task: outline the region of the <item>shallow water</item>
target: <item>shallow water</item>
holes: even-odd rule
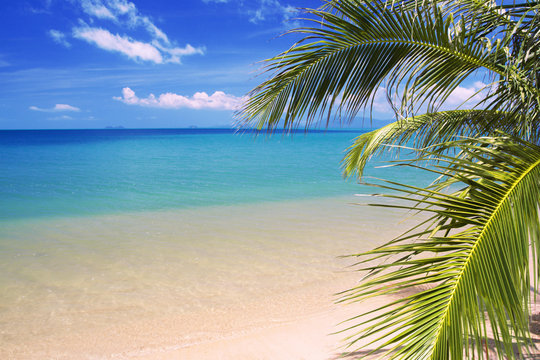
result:
[[[0,133],[0,147],[5,156],[0,158],[0,340],[0,358],[35,359],[112,358],[131,353],[135,358],[141,349],[179,347],[279,319],[289,318],[314,310],[332,301],[332,294],[351,285],[358,276],[345,267],[353,261],[338,256],[367,250],[398,234],[403,225],[396,225],[402,213],[350,204],[372,199],[353,195],[371,190],[341,179],[339,163],[343,150],[357,133],[314,134],[266,139],[234,136],[231,132],[194,134],[170,131],[84,132]],[[388,172],[387,176],[406,181],[426,182],[414,172]],[[381,176],[383,170],[370,167],[370,175]]]
[[[255,304],[269,303],[267,308],[294,308],[294,302],[311,293],[328,299],[332,295],[327,283],[343,281],[351,275],[344,273],[351,260],[338,258],[338,256],[368,249],[396,235],[396,214],[349,204],[357,200],[351,196],[325,199],[276,202],[260,204],[209,207],[193,209],[113,215],[13,222],[2,229],[2,243],[0,251],[0,326],[3,349],[16,358],[38,358],[39,351],[52,351],[60,343],[66,348],[71,344],[80,350],[80,337],[99,343],[102,335],[120,327],[128,338],[141,328],[149,328],[160,334],[167,331],[189,337],[201,331],[218,315],[223,318],[241,308],[249,313]],[[157,319],[177,319],[175,325],[167,324],[165,328],[154,324]],[[146,334],[139,345],[148,344],[164,337]],[[237,313],[235,321],[248,325],[251,319],[239,319]],[[307,308],[315,299],[303,299]],[[88,352],[104,350],[98,345]],[[177,345],[187,341],[176,339]],[[301,291],[310,288],[308,294]]]

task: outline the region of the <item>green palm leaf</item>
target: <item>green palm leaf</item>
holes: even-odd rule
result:
[[[524,136],[529,133],[529,138],[536,140],[537,134],[530,131],[530,127],[523,117],[499,111],[485,110],[454,110],[441,112],[425,114],[411,118],[396,121],[378,129],[363,134],[355,139],[352,145],[347,149],[347,153],[343,161],[344,175],[349,176],[356,174],[361,178],[365,166],[370,159],[384,151],[399,151],[400,147],[391,145],[407,145],[416,148],[429,148],[433,151],[438,147],[432,144],[443,143],[453,139],[457,136],[470,136],[474,134],[480,136],[485,136],[493,134],[494,130],[501,131],[516,136]],[[417,155],[423,155],[420,150]]]
[[[376,349],[390,347],[389,359],[441,359],[486,358],[484,351],[488,334],[485,324],[488,318],[499,357],[516,358],[513,346],[514,342],[525,348],[529,345],[528,310],[531,282],[529,265],[537,266],[537,254],[540,247],[540,147],[511,137],[498,137],[461,140],[447,143],[447,147],[460,149],[459,156],[453,157],[426,150],[424,160],[437,160],[437,165],[425,170],[444,175],[436,184],[425,189],[388,182],[378,186],[399,192],[382,196],[403,200],[404,204],[394,206],[427,212],[433,214],[424,229],[414,231],[369,252],[357,255],[363,263],[386,257],[399,260],[383,264],[364,267],[371,272],[361,285],[344,293],[343,301],[356,301],[375,295],[421,286],[428,288],[379,309],[382,313],[352,326],[362,328],[351,340],[351,346],[360,338],[373,337],[383,342]],[[458,184],[463,185],[460,190],[449,193],[443,189]]]
[[[419,108],[424,104],[430,108],[436,109],[461,82],[479,68],[483,68],[499,76],[504,76],[505,43],[489,47],[477,40],[477,35],[494,29],[498,26],[497,17],[491,17],[489,22],[480,15],[482,31],[469,32],[464,29],[456,37],[448,36],[459,27],[445,7],[419,2],[413,7],[403,6],[396,12],[391,1],[341,1],[331,2],[323,10],[307,10],[316,26],[297,29],[293,33],[306,34],[302,41],[287,51],[267,61],[267,71],[274,75],[252,91],[249,99],[238,113],[241,123],[254,125],[259,128],[267,127],[271,129],[281,126],[292,128],[298,126],[298,120],[305,118],[308,125],[327,114],[327,120],[333,112],[351,118],[371,103],[381,84],[385,81],[389,99],[398,96],[401,102],[400,111],[404,114]]]
[[[360,286],[343,294],[345,302],[421,286],[429,287],[366,316],[351,328],[359,330],[351,345],[364,336],[378,338],[393,359],[444,359],[485,358],[484,346],[490,325],[499,357],[515,358],[513,343],[521,350],[528,347],[528,309],[531,263],[537,268],[539,248],[540,122],[540,2],[527,0],[516,2],[472,0],[450,0],[442,2],[422,0],[330,0],[319,9],[306,10],[313,26],[293,30],[303,39],[287,51],[265,62],[270,78],[254,89],[238,114],[240,124],[271,129],[281,127],[292,129],[326,119],[327,126],[332,115],[350,120],[362,110],[370,110],[377,93],[383,86],[398,121],[358,137],[348,151],[343,163],[346,176],[356,173],[361,177],[366,164],[372,156],[406,146],[419,148],[414,161],[405,164],[415,166],[424,161],[439,178],[431,187],[421,188],[390,182],[376,185],[398,193],[383,195],[402,201],[403,205],[391,205],[431,215],[403,236],[360,256],[362,265],[381,258],[393,259],[388,265],[367,266],[368,277]],[[437,111],[462,81],[479,72],[487,78],[484,100],[471,110]],[[459,184],[462,190],[449,192]],[[535,271],[533,278],[536,283],[539,274]]]

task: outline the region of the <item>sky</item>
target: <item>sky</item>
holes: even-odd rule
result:
[[[298,39],[293,35],[279,36],[288,30],[302,24],[300,7],[318,7],[323,3],[318,0],[40,0],[1,1],[0,13],[0,129],[31,129],[102,128],[110,126],[142,128],[227,127],[234,123],[233,114],[248,92],[266,78],[261,72],[261,61],[289,48]],[[373,117],[377,119],[391,119],[392,113],[381,94],[380,99],[376,99]],[[471,95],[480,84],[471,82],[468,87],[459,87],[450,102],[456,102]]]

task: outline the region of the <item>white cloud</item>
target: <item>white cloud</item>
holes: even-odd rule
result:
[[[148,32],[156,38],[159,39],[163,40],[165,43],[169,44],[170,42],[166,34],[151,22],[145,16],[142,21],[145,25]]]
[[[31,110],[43,112],[77,112],[81,110],[77,107],[66,104],[57,104],[52,108],[41,108],[34,106],[30,106],[29,109]]]
[[[292,6],[288,5],[286,6],[282,6],[281,8],[283,17],[283,21],[286,22],[290,21],[293,18],[298,15],[299,10]],[[295,22],[295,26],[299,26],[299,24]]]
[[[71,45],[67,40],[65,34],[57,30],[51,29],[48,33],[51,38],[57,43],[62,45],[66,47],[70,47]]]
[[[108,8],[99,0],[82,0],[81,5],[82,9],[89,15],[102,19],[106,19],[117,20],[116,16],[112,12],[109,8]]]
[[[268,0],[246,1],[213,0],[201,0],[205,3],[232,3],[239,7],[241,13],[247,15],[250,22],[256,24],[266,20],[279,18],[283,22],[290,26],[296,27],[300,26],[298,22],[290,22],[291,19],[298,14],[298,9],[290,5],[284,5],[278,0]]]
[[[106,30],[100,28],[82,27],[73,29],[73,37],[81,39],[96,45],[104,50],[120,52],[132,59],[138,59],[146,61],[151,61],[155,63],[163,63],[164,61],[160,51],[150,44],[134,40],[127,37],[113,34]]]
[[[250,16],[249,21],[255,24],[265,20],[269,17],[281,17],[283,22],[287,22],[298,12],[297,9],[289,5],[283,5],[277,0],[260,0],[257,8],[248,10],[247,13]]]
[[[368,114],[371,108],[375,117],[384,117],[393,116],[394,112],[387,100],[385,87],[379,86],[373,98],[373,102],[368,101],[366,111]],[[353,104],[358,103],[358,98],[354,96],[348,98],[346,102],[343,101],[343,95],[341,92],[337,97],[334,103],[334,110],[336,110],[342,105],[345,109]],[[328,100],[332,99],[329,96]]]
[[[91,26],[79,19],[80,26],[72,28],[72,37],[83,40],[104,50],[117,52],[121,53],[134,60],[150,61],[157,64],[168,63],[180,63],[182,56],[198,54],[204,54],[204,47],[197,47],[187,44],[183,47],[179,47],[173,42],[168,37],[149,17],[141,15],[134,3],[126,0],[70,0],[80,5],[82,9],[88,16],[91,24],[100,20],[112,21],[127,32],[136,28],[144,28],[151,38],[142,40],[136,39],[126,34],[113,33],[105,27]],[[64,34],[55,30],[51,30],[50,35],[57,42],[67,46],[67,42]]]
[[[481,90],[487,85],[482,82],[478,81],[468,87],[457,86],[456,88],[450,95],[443,105],[446,107],[450,107],[454,108],[458,106],[461,108],[469,108],[477,104],[486,97],[486,90]]]
[[[258,9],[256,10],[251,12],[250,14],[251,16],[249,20],[253,23],[257,23],[261,21],[265,20],[265,15],[263,15],[263,11],[262,9]]]
[[[166,57],[166,62],[175,63],[180,63],[182,56],[198,54],[203,55],[205,50],[201,47],[196,48],[189,44],[182,48],[178,47],[165,47],[161,45],[158,41],[153,41],[152,43],[156,48],[165,53],[170,55]]]
[[[49,120],[54,120],[52,121],[61,120],[72,120],[73,118],[73,117],[66,115],[63,115],[59,116],[46,118]]]
[[[394,115],[394,112],[391,106],[388,102],[387,97],[387,93],[386,95],[387,89],[384,87],[379,87],[373,99],[373,111],[379,114],[379,116],[384,115],[382,116]]]
[[[106,19],[111,20],[119,24],[124,24],[130,27],[144,27],[153,38],[159,39],[168,44],[170,42],[166,34],[153,23],[149,17],[140,14],[134,3],[124,0],[82,0],[81,5],[84,12],[90,16],[100,19]]]
[[[484,99],[486,95],[486,90],[481,90],[487,85],[479,81],[478,81],[469,86],[457,86],[440,108],[441,111],[459,108],[464,109],[469,109],[477,105],[480,101]],[[381,116],[386,115],[395,114],[387,99],[386,94],[386,88],[380,86],[375,95],[373,105],[373,110]],[[426,107],[424,106],[416,112],[418,114],[427,111]],[[399,108],[401,102],[395,99],[393,101],[395,106]]]
[[[56,104],[54,108],[55,111],[80,111],[80,109],[76,107],[66,104]]]
[[[105,50],[119,52],[135,60],[151,61],[158,64],[165,63],[180,63],[182,56],[197,54],[204,54],[203,48],[196,48],[188,44],[184,47],[165,47],[156,40],[151,43],[147,43],[135,40],[128,37],[110,33],[109,31],[104,29],[86,26],[81,27],[74,28],[73,33],[74,37],[84,40]]]
[[[476,105],[486,97],[486,90],[481,90],[487,85],[479,81],[478,81],[469,86],[459,86],[452,92],[448,98],[438,110],[444,111],[458,108],[463,109],[470,109]],[[385,87],[380,86],[377,90],[373,99],[373,103],[368,103],[367,111],[372,104],[373,115],[376,117],[392,117],[395,115],[394,111],[388,101]],[[415,110],[415,114],[420,114],[428,111],[425,105],[420,108]],[[400,100],[394,97],[393,102],[395,107],[399,109],[401,104]],[[340,95],[337,100],[336,106],[342,103],[342,99]],[[349,101],[354,101],[354,99],[349,99]]]
[[[145,98],[141,98],[137,97],[134,91],[128,87],[122,88],[122,97],[114,97],[114,99],[124,102],[125,104],[168,109],[177,109],[181,108],[200,109],[235,110],[247,99],[244,97],[237,97],[233,95],[227,94],[221,91],[217,91],[210,95],[204,92],[196,92],[193,96],[189,97],[171,93],[166,93],[162,94],[157,97],[152,94]]]

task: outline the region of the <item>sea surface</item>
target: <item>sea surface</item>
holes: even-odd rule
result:
[[[276,134],[270,138],[263,135],[256,138],[252,133],[237,134],[231,129],[180,129],[176,130],[71,130],[49,131],[0,131],[0,202],[0,219],[73,216],[194,207],[340,195],[354,191],[354,185],[341,180],[339,165],[343,153],[354,133],[331,133],[329,137],[322,133],[286,135]]]
[[[0,131],[0,358],[23,359],[121,358],[143,347],[147,351],[206,340],[218,333],[248,325],[262,313],[284,315],[288,309],[305,309],[332,294],[326,284],[339,284],[348,261],[338,256],[366,250],[397,235],[401,213],[352,204],[366,200],[355,195],[381,191],[343,179],[340,164],[345,150],[362,131],[331,131],[265,134],[241,133],[228,129],[94,130]],[[429,181],[416,171],[378,168],[374,162],[365,174],[419,185]]]

